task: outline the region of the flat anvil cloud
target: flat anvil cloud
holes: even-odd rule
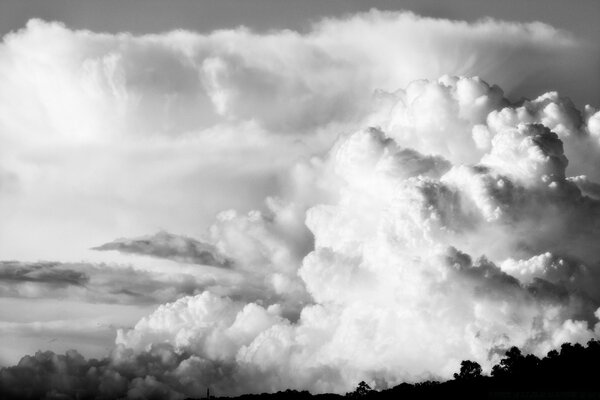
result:
[[[327,19],[315,24],[309,32],[277,31],[261,35],[243,28],[219,31],[204,35],[183,31],[141,36],[73,31],[59,23],[31,20],[23,29],[4,36],[0,51],[0,189],[2,195],[0,249],[4,259],[53,260],[59,258],[74,262],[95,257],[87,249],[118,237],[134,237],[163,228],[197,238],[218,212],[232,208],[245,212],[262,206],[264,197],[278,193],[286,184],[284,174],[301,157],[326,151],[338,133],[358,129],[373,106],[373,92],[377,89],[393,91],[421,78],[436,79],[441,75],[478,75],[503,87],[513,100],[559,89],[567,91],[579,104],[598,101],[597,48],[580,42],[567,33],[541,23],[519,24],[490,20],[473,23],[425,18],[409,13],[374,11],[341,19]],[[419,110],[423,121],[440,117],[435,111]],[[45,229],[27,229],[38,224]]]
[[[14,210],[2,213],[0,250],[15,258],[33,248],[30,258],[115,258],[141,264],[140,283],[116,284],[105,275],[128,276],[121,264],[88,264],[88,273],[77,275],[75,264],[18,261],[2,264],[1,280],[19,283],[9,296],[50,296],[55,290],[93,302],[85,288],[148,291],[161,305],[132,326],[119,329],[109,357],[87,361],[78,353],[39,353],[0,373],[2,390],[18,394],[32,382],[41,382],[36,396],[52,390],[101,398],[202,396],[208,386],[217,395],[296,389],[345,392],[364,379],[377,388],[429,378],[449,378],[464,359],[475,360],[488,370],[511,345],[541,355],[564,342],[582,342],[600,335],[600,184],[600,111],[580,103],[592,99],[592,48],[543,23],[517,24],[487,20],[473,24],[422,18],[411,14],[374,11],[340,20],[323,20],[305,34],[287,31],[259,35],[243,29],[200,34],[177,32],[139,37],[74,31],[56,23],[32,21],[22,30],[6,36],[0,50],[0,131],[0,199]],[[214,272],[190,286],[170,277]],[[548,82],[574,90],[575,102],[550,90]],[[162,282],[170,282],[179,299],[160,299]],[[38,215],[46,230],[31,237],[30,215]],[[155,232],[158,225],[186,236],[165,233],[140,238],[139,231]],[[77,252],[100,243],[99,249],[119,252]]]

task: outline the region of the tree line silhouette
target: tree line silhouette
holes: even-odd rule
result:
[[[373,390],[365,380],[359,383],[356,389],[344,395],[334,394],[321,394],[313,395],[307,391],[288,390],[269,394],[246,394],[231,400],[333,400],[358,399],[362,400],[397,399],[443,399],[447,398],[480,399],[600,399],[600,340],[590,340],[585,347],[579,344],[563,344],[559,350],[552,350],[542,359],[530,354],[524,354],[516,347],[510,348],[498,364],[493,367],[489,375],[483,374],[481,366],[475,361],[463,360],[459,370],[450,380],[403,383],[394,387],[381,390]],[[74,350],[63,356],[48,352],[24,357],[17,366],[0,368],[0,400],[25,399],[109,399],[126,397],[130,383],[147,376],[152,370],[142,371],[125,369],[113,370],[107,369],[109,360],[86,360]],[[167,383],[158,385],[156,390],[137,396],[146,400],[169,398],[169,388]],[[142,365],[159,366],[161,353],[143,355]],[[102,370],[115,379],[104,382]],[[206,398],[216,399],[207,388]]]
[[[441,382],[437,381],[427,381],[413,384],[405,383],[380,391],[374,390],[364,381],[360,382],[355,390],[344,395],[326,394],[312,395],[308,392],[290,390],[269,394],[244,395],[234,398],[238,400],[260,400],[264,399],[275,400],[283,399],[302,400],[310,398],[316,400],[340,400],[344,398],[367,400],[374,399],[441,399],[450,398],[473,399],[600,399],[600,340],[590,340],[585,347],[579,344],[564,343],[559,350],[553,350],[541,359],[531,354],[524,355],[519,348],[513,347],[508,350],[501,362],[493,367],[490,375],[483,375],[481,366],[476,362],[469,360],[462,361],[460,371],[450,380]]]

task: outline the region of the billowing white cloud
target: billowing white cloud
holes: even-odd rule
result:
[[[325,151],[339,132],[354,130],[372,107],[374,90],[393,91],[421,78],[437,79],[442,74],[478,75],[503,87],[514,98],[553,89],[571,88],[580,102],[593,100],[595,72],[592,49],[567,33],[541,23],[522,24],[485,20],[474,23],[426,18],[409,13],[376,11],[317,22],[308,32],[277,31],[260,34],[242,28],[202,34],[183,31],[141,36],[74,31],[59,23],[32,19],[23,29],[4,36],[0,49],[0,172],[1,208],[0,251],[6,259],[68,259],[72,261],[99,257],[86,249],[117,237],[133,237],[163,229],[198,237],[219,211],[233,207],[244,212],[260,207],[263,199],[281,189],[281,172],[293,166],[296,158]],[[456,97],[466,121],[481,121],[489,110],[500,107],[501,92],[486,90],[483,84],[460,81]],[[403,117],[398,115],[393,125],[401,126],[412,115],[421,120],[406,137],[416,136],[419,129],[439,129],[441,136],[459,127],[444,127],[444,115],[435,110],[424,111],[430,101],[425,100]],[[451,144],[449,150],[467,153],[470,149]],[[26,228],[35,224],[46,227],[33,232]],[[423,145],[439,146],[437,138]],[[418,83],[407,94],[409,99],[418,88]],[[445,96],[432,90],[429,97]]]
[[[584,342],[600,334],[597,317],[600,304],[598,251],[593,242],[598,234],[600,202],[582,193],[577,183],[567,177],[569,158],[577,158],[581,143],[590,143],[592,136],[578,112],[561,113],[550,123],[542,117],[522,117],[494,127],[496,115],[519,113],[522,106],[509,104],[499,90],[478,79],[444,77],[437,81],[421,81],[396,94],[396,105],[375,116],[388,131],[371,128],[341,137],[324,160],[297,168],[317,171],[313,186],[318,201],[306,209],[306,226],[313,235],[314,247],[299,264],[287,258],[287,265],[297,269],[302,284],[310,296],[296,321],[278,313],[278,303],[253,304],[254,314],[240,311],[245,306],[204,294],[160,308],[129,331],[120,332],[117,343],[136,352],[147,351],[158,342],[173,345],[177,354],[191,354],[217,391],[230,394],[290,388],[345,392],[365,378],[378,387],[434,377],[449,378],[463,359],[474,359],[489,369],[509,346],[516,345],[528,352],[543,354],[565,341]],[[246,222],[235,233],[238,254],[232,258],[251,263],[250,249],[274,248],[263,235],[263,244],[245,244],[256,237],[256,228]],[[249,330],[244,342],[231,343],[226,333],[214,336],[228,343],[214,344],[213,349],[227,349],[228,358],[209,352],[213,330],[229,328],[242,317]],[[444,135],[418,114],[418,109],[442,111]],[[185,317],[199,308],[203,310],[229,305],[219,319]],[[565,104],[564,99],[549,93],[546,109]],[[214,375],[215,362],[229,365],[225,376]],[[232,237],[227,231],[213,230],[213,240]],[[465,87],[479,89],[477,96],[461,97]],[[181,325],[180,320],[207,321],[200,332],[195,322]],[[484,146],[475,132],[483,132],[487,138]],[[290,180],[304,177],[293,169]],[[424,154],[407,147],[414,143]],[[291,191],[290,205],[298,192]],[[295,247],[278,242],[290,251]],[[231,379],[238,383],[233,389],[229,384]],[[598,147],[585,150],[598,153]],[[259,214],[249,220],[260,221]]]

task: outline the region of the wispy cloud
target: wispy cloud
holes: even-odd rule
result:
[[[91,249],[102,251],[113,250],[125,253],[144,255],[160,258],[168,259],[180,262],[221,267],[227,268],[231,262],[216,249],[213,245],[196,240],[188,237],[171,234],[165,231],[161,231],[156,234],[130,239],[118,239]]]
[[[36,298],[70,298],[90,302],[137,304],[156,304],[177,299],[182,296],[199,293],[216,284],[214,278],[209,276],[204,278],[183,273],[174,272],[168,275],[136,269],[129,266],[81,263],[39,262],[34,263],[11,261],[0,261],[0,296],[5,297]]]

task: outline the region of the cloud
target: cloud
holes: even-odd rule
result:
[[[505,115],[525,106],[509,104],[498,89],[478,79],[444,77],[436,81],[421,81],[396,94],[388,112],[377,113],[382,129],[370,128],[342,136],[323,160],[302,168],[319,170],[320,177],[312,183],[319,202],[306,208],[306,224],[315,242],[296,270],[311,300],[304,304],[296,321],[277,314],[271,325],[250,333],[246,343],[213,346],[217,349],[228,349],[231,375],[211,380],[219,392],[233,375],[238,383],[250,375],[261,382],[260,387],[240,386],[222,393],[234,394],[246,391],[274,391],[290,387],[315,391],[346,392],[362,378],[391,385],[430,377],[447,378],[462,359],[475,359],[488,369],[513,344],[540,355],[563,341],[582,341],[598,335],[598,253],[592,242],[597,235],[599,202],[584,195],[568,176],[568,158],[577,158],[581,143],[589,143],[591,136],[577,113],[560,113],[552,125],[542,117],[518,118],[500,127],[494,127],[495,115]],[[205,347],[212,330],[240,316],[241,304],[232,310],[232,316],[215,321],[205,317],[202,332],[185,333],[196,324],[177,325],[201,303],[203,311],[216,301],[206,294],[161,308],[130,330],[118,334],[118,344],[140,352],[159,342],[172,345],[178,354],[190,353],[207,363],[225,360]],[[237,231],[229,255],[240,249],[261,249],[261,244],[246,245],[252,230]],[[432,119],[420,120],[419,110],[442,110],[442,120],[431,126]],[[562,98],[551,95],[546,109],[565,104]],[[244,322],[249,327],[260,326],[261,317],[254,315]],[[217,244],[224,231],[213,230],[213,241]],[[328,186],[329,195],[321,182],[336,182]],[[405,148],[411,144],[427,153]],[[305,200],[303,192],[289,191]],[[432,127],[448,130],[445,136]],[[293,171],[290,179],[304,176]],[[223,298],[215,304],[231,304]],[[461,97],[466,92],[479,94]]]
[[[74,350],[67,351],[64,355],[51,352],[38,352],[34,355],[23,357],[18,365],[2,370],[2,382],[0,387],[6,398],[27,399],[61,396],[88,398],[108,398],[179,399],[183,398],[182,394],[175,391],[168,385],[156,379],[151,373],[157,373],[165,361],[178,359],[167,346],[156,348],[140,357],[130,360],[140,365],[145,365],[149,374],[145,375],[133,369],[131,364],[115,366],[110,359],[91,359],[87,360],[80,354]],[[155,368],[150,367],[154,364]]]
[[[198,238],[217,213],[227,208],[245,212],[261,208],[264,198],[278,193],[286,183],[283,174],[301,158],[326,152],[338,133],[355,130],[374,107],[380,111],[375,90],[393,91],[419,78],[437,79],[442,74],[477,75],[504,88],[512,100],[558,88],[575,97],[577,103],[596,101],[594,49],[566,33],[541,23],[522,24],[491,20],[474,23],[420,17],[408,12],[371,11],[343,18],[322,20],[303,33],[284,30],[260,34],[243,28],[216,31],[208,34],[180,31],[152,35],[110,34],[70,29],[60,23],[32,19],[24,28],[4,36],[0,49],[0,141],[0,185],[3,205],[1,210],[0,249],[4,259],[60,259],[74,262],[99,257],[87,249],[112,237],[136,237],[145,232],[154,232],[160,228]],[[498,108],[502,95],[496,91],[487,92],[488,100],[471,101],[484,89],[464,80],[459,102],[471,118],[485,118],[486,110]],[[420,109],[413,114],[423,120],[439,114]],[[449,144],[454,150],[468,153],[470,149]],[[33,231],[26,228],[35,224],[46,227]]]
[[[299,283],[294,281],[295,269],[287,275],[266,269],[263,273],[252,273],[248,271],[204,269],[182,269],[179,264],[170,265],[162,271],[152,271],[121,264],[111,264],[44,262],[34,262],[0,261],[0,298],[20,300],[28,299],[41,301],[53,299],[75,301],[90,304],[113,304],[139,306],[151,306],[173,301],[185,296],[200,294],[207,291],[232,298],[244,302],[282,302],[289,301],[290,312],[298,307],[298,302],[306,301],[305,293]]]
[[[100,361],[86,361],[76,354],[39,353],[0,373],[0,383],[14,392],[37,381],[41,392],[84,393],[135,398],[201,396],[208,385],[216,395],[296,389],[344,393],[364,379],[378,389],[405,381],[450,377],[463,359],[475,360],[488,370],[511,345],[540,355],[564,341],[581,341],[600,335],[600,254],[595,242],[600,232],[598,110],[580,103],[596,99],[593,48],[562,31],[541,23],[518,24],[486,19],[473,24],[376,10],[342,19],[322,20],[305,33],[282,31],[258,34],[242,28],[206,34],[178,31],[157,35],[103,34],[71,30],[60,24],[33,20],[23,30],[6,35],[0,49],[0,140],[0,169],[15,175],[9,191],[2,192],[0,251],[22,261],[3,263],[0,285],[6,296],[44,298],[66,295],[71,299],[135,304],[164,303],[132,326],[121,324],[111,356]],[[572,90],[575,102],[551,91],[550,85]],[[138,236],[159,226],[181,233]],[[88,253],[86,249],[107,237],[132,237],[109,242]],[[59,263],[27,262],[27,258],[64,260]],[[126,256],[137,268],[117,264]],[[24,331],[32,327],[17,324],[7,328]]]
[[[31,88],[32,97],[7,104],[11,110],[20,108],[22,100],[30,106],[28,113],[49,110],[45,118],[33,123],[55,132],[74,135],[81,139],[101,134],[106,137],[118,132],[157,132],[179,134],[204,128],[223,120],[255,120],[272,132],[314,129],[325,124],[351,118],[363,107],[374,89],[396,90],[416,79],[435,78],[445,74],[482,76],[520,95],[532,95],[548,90],[548,81],[563,87],[567,68],[571,69],[577,95],[587,102],[594,101],[587,80],[593,75],[586,74],[580,78],[574,71],[593,71],[582,59],[592,62],[589,49],[569,34],[539,22],[523,24],[488,19],[472,24],[456,21],[420,17],[411,13],[372,10],[342,19],[328,19],[318,22],[305,35],[290,30],[258,34],[243,28],[217,31],[206,35],[183,31],[141,36],[99,34],[87,31],[71,31],[62,24],[31,20],[24,29],[7,35],[3,42],[4,83],[18,93]],[[11,114],[6,110],[4,123],[16,126],[24,111]],[[67,117],[66,110],[80,111],[81,118]],[[557,57],[565,61],[548,63]],[[52,37],[52,46],[43,45]]]
[[[154,235],[130,239],[119,239],[91,249],[101,251],[114,250],[125,253],[148,255],[154,257],[169,259],[179,262],[213,266],[220,267],[227,267],[229,262],[223,255],[219,254],[215,247],[188,237],[174,235],[165,231],[161,231]]]
[[[55,268],[60,264],[56,263],[37,263],[26,265],[16,262],[1,262],[0,281],[7,281],[16,283],[25,282],[36,282],[63,287],[69,285],[82,286],[87,283],[88,277],[83,273],[69,269]]]
[[[218,286],[215,277],[190,275],[184,272],[172,272],[168,275],[136,269],[129,266],[82,263],[39,262],[34,263],[11,261],[1,261],[0,266],[0,296],[5,297],[30,298],[67,298],[90,302],[130,304],[159,304],[166,301],[171,301],[183,296],[202,292],[210,286]]]

